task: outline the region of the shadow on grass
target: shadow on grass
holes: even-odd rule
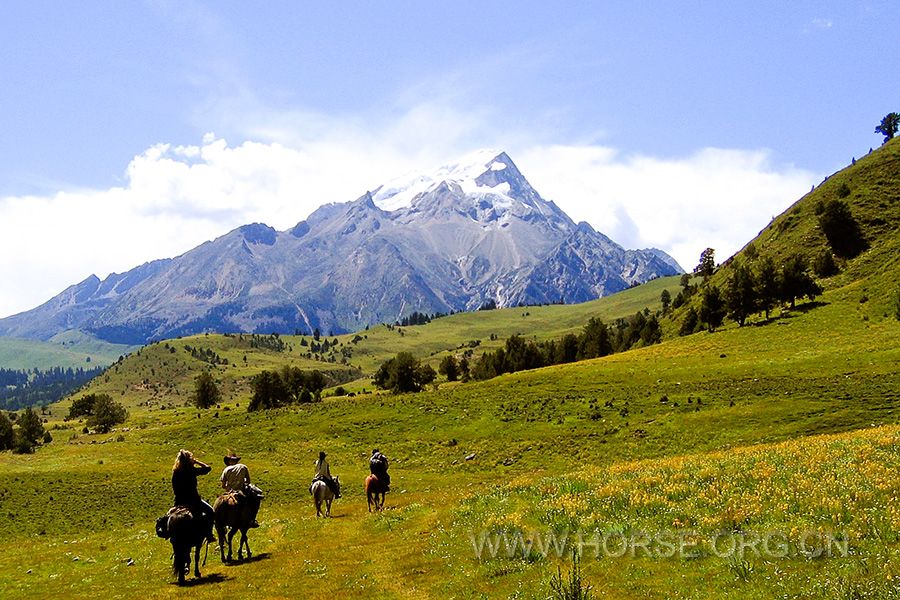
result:
[[[256,562],[269,559],[271,555],[268,553],[260,553],[244,559],[240,560],[234,559],[230,561],[223,563],[227,566],[238,566],[242,565]]]
[[[791,313],[799,312],[800,313],[807,313],[815,308],[819,308],[821,306],[828,306],[828,302],[820,302],[818,300],[811,302],[804,302],[803,304],[799,304],[793,308],[786,308],[780,318],[791,318]]]
[[[187,579],[184,583],[180,585],[176,582],[173,582],[173,585],[186,588],[205,585],[222,583],[230,579],[224,575],[217,573],[206,575],[196,578]]]
[[[814,309],[829,305],[827,302],[811,301],[796,305],[793,309],[786,308],[777,316],[772,316],[767,320],[752,322],[747,324],[754,327],[762,327],[778,323],[795,317],[797,313],[806,313]]]

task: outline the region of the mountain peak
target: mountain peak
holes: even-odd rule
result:
[[[457,183],[465,193],[486,192],[498,185],[504,183],[511,177],[524,181],[523,177],[505,152],[492,149],[481,149],[468,154],[457,160],[441,166],[427,173],[411,173],[391,180],[376,189],[372,196],[375,205],[386,211],[394,211],[409,207],[417,196],[436,189],[441,183],[450,182]],[[497,175],[512,167],[506,176]],[[491,185],[490,181],[498,181]]]

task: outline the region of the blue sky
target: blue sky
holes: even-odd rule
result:
[[[506,149],[539,192],[627,246],[655,245],[673,253],[688,269],[705,246],[714,244],[723,259],[819,180],[882,142],[873,131],[883,114],[900,109],[895,7],[888,2],[625,3],[455,2],[439,6],[418,2],[303,3],[289,2],[31,2],[4,4],[0,14],[0,252],[0,277],[12,284],[0,292],[0,316],[31,307],[90,274],[125,270],[146,260],[175,255],[250,219],[286,229],[323,202],[348,200],[405,171],[432,167],[482,146]],[[652,219],[663,207],[672,210],[667,226]],[[721,219],[740,214],[740,228]]]

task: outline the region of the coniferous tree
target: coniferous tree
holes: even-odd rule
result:
[[[808,273],[806,260],[801,254],[795,254],[788,258],[783,266],[781,276],[780,301],[790,304],[791,308],[795,308],[796,298],[808,297],[811,301],[823,291]]]
[[[701,254],[699,264],[694,268],[694,273],[703,277],[704,282],[715,273],[715,252],[713,248],[706,248]]]
[[[897,133],[900,126],[900,113],[892,112],[886,115],[875,129],[875,133],[879,133],[885,136],[884,143],[885,143],[893,138]]]
[[[660,299],[662,310],[662,314],[666,314],[670,307],[672,298],[670,292],[665,288],[660,295]]]
[[[87,425],[96,429],[102,433],[108,432],[112,427],[125,421],[127,417],[127,411],[123,405],[105,394],[98,394],[94,406],[93,413],[87,420]]]
[[[383,389],[388,389],[396,393],[413,392],[418,392],[426,385],[434,380],[436,373],[429,365],[421,365],[420,361],[408,352],[400,352],[394,357],[383,363],[374,376],[374,384]]]
[[[40,418],[36,412],[31,407],[27,407],[17,422],[21,435],[33,445],[44,435],[44,428]]]
[[[829,244],[836,255],[845,258],[853,258],[866,249],[868,245],[857,222],[851,212],[849,205],[844,200],[832,199],[823,205],[822,212],[818,217],[819,225]]]
[[[210,372],[203,370],[195,379],[193,399],[195,406],[204,409],[216,405],[220,400],[220,392],[216,383]]]
[[[703,293],[699,317],[700,321],[707,325],[708,331],[713,332],[722,324],[726,315],[726,309],[724,300],[718,287],[714,286],[710,286],[703,289]]]
[[[696,331],[699,324],[699,316],[695,308],[691,306],[686,313],[679,330],[679,335],[684,336],[692,334]]]
[[[742,263],[735,263],[732,269],[732,274],[725,298],[729,316],[741,326],[745,324],[747,317],[753,313],[757,305],[755,284],[752,272],[748,266]]]
[[[581,360],[605,356],[611,354],[613,350],[607,326],[599,319],[592,317],[584,327],[579,342],[578,359]]]
[[[12,423],[3,411],[0,411],[0,451],[11,449],[14,447],[15,441],[15,436]]]
[[[771,309],[775,306],[779,299],[780,295],[780,285],[777,267],[771,256],[765,256],[759,263],[755,279],[755,293],[757,300],[759,309],[763,311],[768,322]]]
[[[459,376],[459,365],[454,355],[448,355],[442,359],[439,365],[438,372],[442,375],[446,377],[448,381],[456,381]]]
[[[468,382],[471,376],[470,373],[470,367],[468,358],[466,356],[462,356],[458,362],[458,366],[460,377],[461,382]]]
[[[834,258],[832,251],[828,249],[823,249],[817,256],[813,265],[813,272],[819,277],[824,278],[832,276],[838,273],[839,270]]]

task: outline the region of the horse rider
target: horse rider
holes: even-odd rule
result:
[[[378,478],[384,485],[385,492],[390,491],[390,476],[388,473],[389,462],[386,456],[384,456],[376,447],[373,452],[370,458],[370,472]]]
[[[339,498],[340,495],[330,472],[330,466],[326,459],[327,454],[323,451],[320,451],[318,459],[315,462],[315,474],[313,478],[312,483],[316,481],[323,481],[333,493],[335,497]]]
[[[174,505],[187,507],[193,516],[201,522],[206,533],[206,537],[209,542],[215,541],[212,531],[213,525],[213,508],[202,499],[198,491],[197,476],[208,474],[211,470],[211,467],[195,458],[190,451],[183,449],[179,451],[173,466],[172,485],[174,496]]]
[[[260,506],[260,495],[257,488],[251,484],[248,467],[240,462],[241,458],[231,451],[223,459],[225,467],[220,477],[220,481],[223,489],[236,494],[239,500],[248,502],[250,509],[250,528],[259,527],[256,517]]]

